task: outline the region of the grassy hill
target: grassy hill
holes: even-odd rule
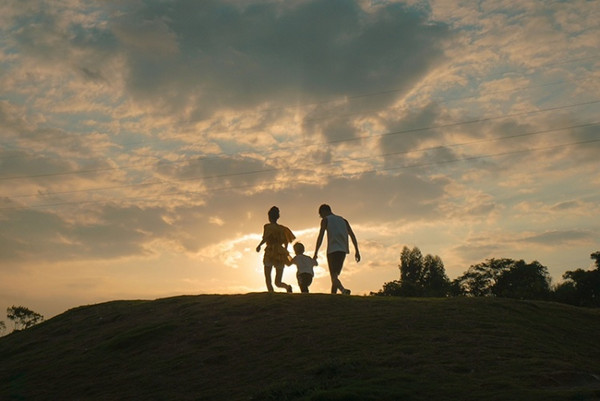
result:
[[[559,304],[498,299],[423,299],[287,294],[185,296],[148,301],[118,301],[73,309],[32,328],[0,338],[0,400],[385,400],[600,400],[600,310],[582,309]]]

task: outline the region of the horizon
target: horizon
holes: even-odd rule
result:
[[[592,268],[590,254],[600,249],[600,177],[598,173],[600,90],[600,2],[480,2],[478,7],[440,0],[425,1],[221,0],[191,4],[183,0],[90,4],[79,0],[22,2],[11,0],[0,6],[0,316],[12,305],[28,307],[48,319],[74,307],[121,299],[156,299],[174,295],[237,294],[265,291],[261,253],[255,252],[271,205],[281,208],[280,223],[290,228],[312,256],[320,222],[318,208],[323,202],[350,222],[358,240],[363,261],[355,263],[351,253],[339,278],[357,296],[381,289],[384,283],[399,279],[400,253],[404,245],[441,258],[451,281],[476,264],[492,258],[538,261],[547,267],[555,284],[567,270]],[[327,293],[330,285],[323,247],[311,292]],[[287,267],[283,278],[298,291],[294,267]]]

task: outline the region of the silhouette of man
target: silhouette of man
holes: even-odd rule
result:
[[[345,258],[349,252],[348,235],[351,239],[355,250],[355,258],[356,262],[360,262],[360,255],[356,237],[348,221],[340,216],[333,214],[330,205],[324,204],[319,207],[319,214],[322,220],[313,258],[316,260],[319,249],[322,243],[325,232],[327,232],[327,260],[332,284],[331,293],[336,295],[338,288],[341,293],[349,295],[352,291],[345,289],[339,279]]]

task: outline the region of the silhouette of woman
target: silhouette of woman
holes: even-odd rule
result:
[[[284,265],[290,265],[291,258],[286,246],[296,238],[289,228],[276,223],[280,216],[279,209],[274,205],[268,212],[269,223],[264,225],[263,237],[255,251],[260,252],[262,244],[266,244],[263,261],[265,278],[268,291],[273,292],[273,287],[271,281],[271,271],[274,266],[276,271],[275,281],[275,285],[281,288],[285,288],[288,293],[292,293],[292,286],[282,282]]]

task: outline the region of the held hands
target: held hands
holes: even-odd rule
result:
[[[357,263],[360,262],[361,258],[360,253],[357,251],[355,254],[355,260]],[[317,254],[314,254],[313,258],[316,262],[317,260]]]

